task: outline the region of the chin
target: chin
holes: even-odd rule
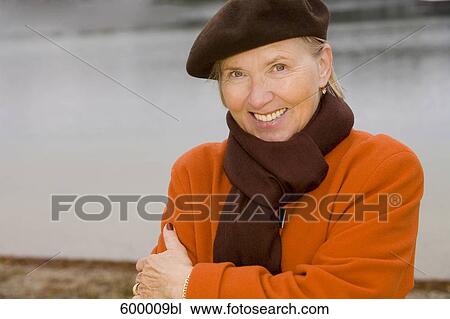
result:
[[[270,142],[283,142],[288,140],[292,135],[280,134],[256,134],[255,136],[265,141]]]

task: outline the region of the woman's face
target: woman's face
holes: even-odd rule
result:
[[[326,85],[331,74],[332,56],[330,47],[327,43],[319,55],[314,56],[305,43],[296,37],[253,49],[227,58],[222,62],[220,84],[223,102],[242,129],[251,134],[265,141],[286,141],[293,135],[303,129],[314,113],[320,100],[320,88]]]

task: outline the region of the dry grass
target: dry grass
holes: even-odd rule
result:
[[[0,298],[132,298],[131,290],[135,280],[136,272],[134,263],[72,260],[53,260],[36,269],[40,265],[47,261],[42,259],[0,257]],[[416,282],[415,289],[409,294],[407,298],[450,298],[450,282],[430,281],[432,282]]]
[[[37,259],[16,259],[0,257],[0,298],[128,298],[132,297],[131,288],[135,281],[136,272],[134,263],[67,260],[53,260],[38,268],[45,260]]]

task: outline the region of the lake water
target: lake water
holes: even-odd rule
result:
[[[191,45],[200,29],[192,28],[158,30],[150,28],[134,31],[98,33],[50,33],[56,43],[108,75],[103,75],[60,48],[25,28],[24,23],[15,25],[0,41],[0,255],[31,256],[52,256],[60,252],[59,257],[122,260],[133,260],[147,253],[155,245],[160,223],[145,221],[137,216],[135,205],[129,204],[129,221],[119,221],[119,211],[116,205],[110,217],[102,222],[84,222],[71,213],[62,214],[59,222],[51,222],[51,194],[166,194],[171,165],[183,152],[203,142],[220,141],[226,138],[225,111],[221,105],[215,83],[191,78],[185,73],[185,62]],[[450,205],[449,201],[450,155],[450,18],[418,18],[409,20],[337,24],[331,27],[330,41],[334,48],[337,72],[342,75],[368,60],[379,52],[423,26],[427,27],[387,52],[345,77],[342,82],[356,118],[356,128],[374,133],[388,134],[410,146],[420,158],[426,176],[425,195],[422,204],[416,258],[417,278],[450,278]],[[112,78],[133,91],[143,96],[179,120],[171,118],[115,82]],[[52,31],[44,23],[42,31],[38,22],[29,25],[39,32]]]

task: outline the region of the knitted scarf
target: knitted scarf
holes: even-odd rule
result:
[[[281,208],[280,199],[286,194],[303,194],[316,189],[326,177],[328,170],[328,165],[324,157],[328,153],[349,135],[354,123],[353,112],[346,103],[328,91],[321,99],[317,108],[311,119],[304,128],[286,141],[278,142],[267,142],[243,130],[233,118],[229,111],[225,117],[230,130],[224,160],[224,170],[232,185],[227,200],[220,213],[219,222],[213,248],[213,262],[233,262],[235,266],[262,265],[274,275],[281,272],[281,261],[282,251],[280,233],[280,221],[278,217]],[[289,195],[290,202],[302,197]]]

